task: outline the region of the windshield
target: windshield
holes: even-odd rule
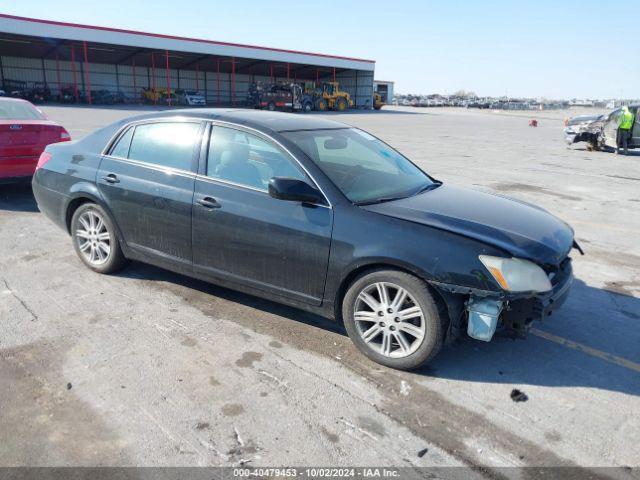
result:
[[[26,102],[10,100],[4,101],[0,101],[0,119],[13,120],[42,120],[46,118],[42,113],[30,104]]]
[[[373,203],[411,196],[436,185],[434,181],[406,158],[386,144],[365,132],[354,128],[283,132],[282,135],[292,141],[307,154],[334,183],[350,201],[360,204]]]

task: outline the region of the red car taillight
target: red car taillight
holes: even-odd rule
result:
[[[45,151],[46,152],[42,152],[38,160],[35,171],[41,168],[52,158],[51,154]]]
[[[71,139],[71,137],[69,133],[63,128],[60,133],[60,141],[70,141]]]

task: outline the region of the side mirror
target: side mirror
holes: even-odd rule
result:
[[[272,177],[269,182],[268,191],[270,196],[277,199],[291,201],[296,201],[306,203],[319,203],[323,202],[323,198],[321,194],[318,190],[302,180],[284,177]]]

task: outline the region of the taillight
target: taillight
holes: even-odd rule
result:
[[[70,141],[71,139],[71,137],[69,133],[64,129],[62,129],[60,133],[60,141]]]
[[[36,166],[36,170],[40,169],[41,168],[52,158],[51,154],[45,151],[46,152],[42,152],[39,158]]]

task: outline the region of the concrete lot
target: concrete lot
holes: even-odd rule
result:
[[[488,344],[467,339],[445,349],[433,363],[419,372],[401,373],[376,365],[359,354],[338,326],[313,315],[135,263],[116,276],[100,276],[86,269],[75,255],[69,237],[39,213],[28,188],[0,186],[0,428],[0,465],[253,465],[526,466],[533,465],[640,466],[640,152],[628,157],[584,150],[583,145],[568,149],[561,138],[562,119],[568,112],[500,113],[446,109],[386,109],[380,112],[343,114],[338,119],[366,129],[397,147],[441,181],[491,190],[536,203],[572,224],[586,256],[574,255],[576,280],[571,297],[560,312],[537,327],[526,341],[498,339]],[[132,109],[95,109],[51,106],[42,108],[78,138],[97,127],[132,113]],[[514,387],[523,390],[530,399],[525,403],[513,403],[508,395]],[[529,117],[539,118],[539,128],[527,127]]]

